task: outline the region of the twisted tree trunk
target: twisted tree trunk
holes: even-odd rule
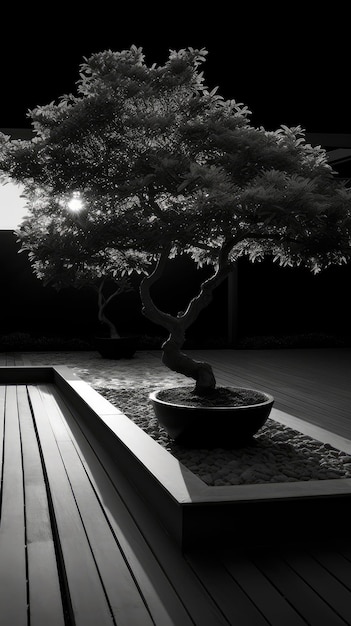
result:
[[[99,309],[98,317],[99,321],[107,326],[109,331],[109,337],[112,338],[120,338],[120,334],[118,332],[115,326],[108,317],[104,314],[103,310]]]
[[[166,328],[170,332],[169,336],[162,346],[163,353],[162,362],[170,369],[195,380],[196,384],[193,392],[200,396],[212,395],[216,386],[216,380],[211,365],[205,362],[194,360],[181,351],[185,338],[186,329],[195,321],[201,311],[211,302],[213,291],[229,273],[231,266],[227,258],[227,251],[222,255],[216,272],[208,279],[202,283],[199,294],[191,300],[185,312],[175,317],[158,309],[151,298],[150,290],[153,284],[162,276],[170,251],[170,247],[162,252],[154,270],[149,276],[144,277],[140,285],[140,293],[143,306],[142,312],[150,320]]]
[[[99,286],[98,291],[98,317],[99,321],[107,326],[109,330],[109,334],[110,338],[120,338],[120,335],[112,321],[106,316],[105,310],[107,306],[115,296],[119,295],[123,291],[120,287],[115,290],[107,299],[103,293],[103,288],[106,281],[102,281]]]
[[[177,340],[177,332],[171,332],[167,340],[163,343],[162,348],[163,352],[162,361],[168,368],[182,374],[195,380],[196,384],[193,391],[197,395],[202,396],[211,395],[216,387],[216,380],[212,368],[210,364],[192,359],[181,351],[181,344]]]

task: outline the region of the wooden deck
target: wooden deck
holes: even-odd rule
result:
[[[219,384],[225,385],[257,387],[275,396],[275,407],[290,414],[344,437],[351,439],[351,349],[343,349],[319,349],[247,350],[230,350],[190,351],[192,355],[199,359],[207,360],[212,364]]]
[[[243,548],[238,537],[236,546],[225,549],[209,545],[182,553],[159,523],[142,498],[132,491],[126,476],[122,475],[113,459],[99,441],[87,435],[75,410],[51,383],[1,384],[0,390],[0,450],[1,494],[0,557],[0,626],[94,626],[106,624],[124,625],[194,626],[298,626],[302,625],[331,626],[351,625],[351,539],[339,536],[327,541],[297,542],[291,536],[276,545],[267,545],[263,537],[261,547]],[[278,356],[273,351],[255,352],[216,351],[192,353],[213,363],[219,383],[242,384],[269,388],[281,409],[295,414],[351,438],[350,411],[350,354],[349,350],[334,352],[284,351]],[[18,356],[7,355],[5,365],[24,364]],[[304,520],[296,519],[300,528]]]
[[[130,486],[97,441],[93,447],[82,431],[71,410],[52,384],[18,385],[2,385],[0,390],[3,441],[2,486],[0,541],[0,626],[39,626],[58,625],[93,626],[109,624],[149,625],[178,625],[227,623],[179,552],[157,524],[151,513],[135,498],[139,515],[134,519],[123,500],[131,501]]]

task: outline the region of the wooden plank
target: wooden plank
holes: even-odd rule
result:
[[[69,406],[70,413],[74,416],[74,420],[69,421],[69,429],[79,446],[82,461],[100,499],[104,504],[109,521],[141,590],[156,624],[160,626],[166,626],[198,624],[202,626],[228,626],[228,622],[199,582],[176,545],[158,524],[149,508],[131,488],[127,478],[120,472],[114,459],[101,443],[88,432],[74,408]],[[62,411],[66,412],[69,407],[54,387],[53,393]]]
[[[346,541],[345,542],[345,538],[340,539],[339,537],[335,537],[334,541],[333,542],[333,546],[337,552],[337,553],[341,554],[344,558],[351,562],[351,543]]]
[[[342,553],[342,547],[334,542],[332,544],[320,546],[321,545],[309,545],[308,551],[316,560],[349,590],[351,591],[351,562]]]
[[[246,366],[245,375],[256,381],[255,384],[273,385],[279,397],[287,394],[294,402],[300,398],[308,402],[313,391],[313,402],[321,407],[331,408],[336,404],[347,410],[347,404],[351,397],[349,390],[342,384],[343,378],[337,379],[337,384],[332,385],[331,381],[325,381],[323,376],[323,387],[320,372],[312,378],[310,369],[304,364],[303,359],[297,364],[292,358],[284,368],[285,362],[281,363],[278,353],[272,352],[259,362],[255,357]],[[218,368],[222,376],[226,376],[235,386],[234,372],[240,375],[241,367],[236,362],[238,353],[234,354],[222,351],[222,354],[214,355],[211,359],[211,363]],[[305,359],[310,366],[309,353],[305,352]],[[316,392],[321,392],[320,399]]]
[[[351,399],[351,393],[348,382],[350,374],[350,350],[233,350],[211,351],[188,351],[191,356],[208,360],[213,366],[219,384],[225,384],[257,387],[274,394],[276,402],[275,407],[279,408],[344,436],[351,436],[349,418],[349,406]]]
[[[233,578],[265,617],[271,626],[305,626],[306,622],[295,610],[278,591],[275,587],[253,563],[246,554],[241,554],[236,550],[227,550],[217,556]]]
[[[127,563],[118,541],[113,532],[104,513],[103,503],[99,500],[91,482],[88,477],[76,448],[77,443],[72,440],[63,414],[51,393],[43,386],[39,386],[40,394],[53,430],[79,510],[98,569],[116,621],[120,625],[147,626],[153,623],[135,579]]]
[[[172,578],[172,583],[179,594],[182,598],[185,604],[187,604],[187,608],[189,605],[189,597],[191,594],[191,587],[189,584],[189,588],[188,592],[184,592],[184,594],[181,590],[181,585],[177,582],[173,580],[173,578],[177,577],[182,575],[182,566],[179,565],[179,561],[177,562],[177,566],[176,571],[171,571],[171,574],[169,571],[169,566],[172,562],[172,557],[167,555],[163,556],[159,556],[160,547],[162,546],[163,547],[167,546],[167,542],[166,542],[162,539],[159,543],[160,545],[156,547],[155,552],[156,554],[157,552],[157,557],[159,560],[160,567],[161,567],[161,563],[164,568],[165,573]],[[145,529],[147,526],[148,527],[149,522],[147,519],[146,521],[145,528],[144,527],[143,529],[144,524],[144,520],[141,515],[141,517],[137,519],[139,519],[140,527],[140,531],[145,534],[144,535],[144,536],[150,531]],[[261,572],[262,575],[265,579],[265,574],[261,569],[257,567],[257,563],[255,562],[254,566],[257,572]],[[138,549],[133,545],[133,541],[130,542],[131,546],[130,551],[136,553]],[[101,492],[107,494],[109,490],[104,487],[99,486],[98,484],[98,488],[100,488]],[[271,578],[268,578],[267,582],[270,586],[274,586],[274,583],[273,583]],[[297,603],[298,607],[303,606],[303,605],[299,599]],[[198,620],[198,621],[194,620],[194,623],[201,623],[201,625],[207,622],[203,622]],[[86,462],[88,467],[87,467],[86,471],[89,471],[90,467],[88,461],[84,461]],[[278,589],[277,593],[282,594],[283,594],[280,587],[278,587]],[[239,579],[235,579],[239,586],[243,586],[239,583]],[[333,576],[337,575],[333,571],[329,570],[333,575]],[[123,552],[128,556],[128,549]],[[146,565],[146,561],[144,561],[145,567],[145,569],[149,569]],[[169,610],[168,612],[165,608],[165,613],[169,616]],[[152,563],[152,559],[149,555],[149,562]],[[95,475],[94,473],[94,479],[97,483],[98,482]],[[128,532],[127,532],[123,529],[126,536],[128,536]],[[297,584],[301,586],[301,581],[303,582],[301,578],[300,576],[300,583]],[[344,554],[342,558],[346,559],[346,553]],[[135,569],[139,568],[138,567],[138,564],[136,562]],[[143,566],[139,564],[140,570],[142,570]],[[150,583],[150,587],[152,587],[153,582],[155,579]],[[155,596],[156,594],[157,584],[156,586],[155,584]],[[159,620],[159,623],[163,626],[163,622]],[[155,532],[154,531],[154,537],[158,538],[156,537],[157,533]],[[213,620],[212,623],[220,623],[222,622],[217,622]],[[127,515],[125,512],[125,520],[127,520]],[[292,572],[293,568],[290,567],[290,573]],[[188,580],[190,579],[185,576],[183,577]],[[283,588],[284,587],[286,583],[282,583]],[[259,602],[258,601],[256,597],[255,603]],[[322,617],[321,617],[321,621],[319,623],[323,623],[322,618]],[[119,520],[119,522],[120,524],[123,528],[123,522],[122,525]],[[304,619],[308,620],[306,619],[304,613],[301,613],[304,615]],[[289,601],[290,603],[291,596],[289,596]],[[146,546],[145,552],[147,553],[147,548]],[[160,575],[160,580],[162,579],[162,575]],[[323,599],[321,599],[322,601],[322,606],[323,608]],[[191,613],[192,618],[193,617],[194,613]],[[328,621],[328,626],[329,626],[329,623],[334,623]],[[105,508],[109,509],[109,505]],[[243,578],[242,577],[241,582],[245,579]],[[325,604],[324,602],[324,606],[327,606],[326,602]],[[224,623],[228,623],[226,619]],[[318,623],[315,619],[314,623]],[[321,615],[322,616],[322,612],[320,612],[320,617]],[[343,624],[345,624],[345,621],[342,621]],[[113,499],[111,495],[111,497],[111,502]],[[151,531],[150,536],[153,535]],[[313,393],[315,393],[315,390],[313,390]],[[172,623],[170,619],[169,623]],[[307,596],[304,596],[308,598],[308,593]],[[144,540],[141,540],[141,544],[142,542]],[[96,488],[95,486],[94,484],[94,488]],[[138,560],[136,557],[136,561]],[[173,621],[173,623],[177,623],[175,622]],[[287,566],[286,562],[285,565]],[[304,590],[306,591],[305,587]],[[324,564],[323,567],[325,567]],[[162,602],[159,603],[162,604]],[[122,492],[123,494],[123,489]],[[346,569],[345,572],[347,571]]]
[[[338,615],[334,611],[315,590],[310,587],[308,583],[299,576],[296,571],[289,566],[279,554],[273,550],[257,551],[249,555],[255,565],[286,599],[310,626],[319,626],[322,624],[328,624],[328,626],[345,626],[345,621]]]
[[[302,393],[308,389],[321,390],[325,397],[338,397],[340,391],[345,400],[351,396],[346,383],[348,367],[342,358],[342,350],[335,353],[329,351],[297,350],[249,350],[245,351],[237,350],[226,350],[224,351],[212,351],[207,354],[209,361],[222,372],[233,379],[231,384],[235,385],[235,375],[244,376],[253,379],[259,379],[268,384],[275,384],[275,380],[288,391],[301,386]],[[327,375],[331,360],[334,370]],[[199,359],[200,353],[195,351],[191,354]],[[323,357],[328,359],[323,363]]]
[[[5,403],[6,385],[0,385],[0,503],[1,501],[1,492],[2,478],[3,460],[4,438],[4,434],[5,412]]]
[[[27,599],[25,533],[23,479],[22,458],[16,394],[16,389],[13,385],[6,388],[5,409],[3,484],[1,507],[0,546],[0,596],[1,618],[4,624],[20,626],[27,625]]]
[[[348,438],[351,437],[349,414],[351,395],[349,380],[351,372],[350,349],[329,350],[270,350],[224,351],[211,354],[209,360],[214,365],[219,384],[238,384],[255,386],[272,393],[275,398],[275,407]]]
[[[112,617],[91,550],[69,481],[48,417],[37,388],[33,386],[28,386],[30,400],[33,407],[36,425],[40,440],[50,497],[52,503],[63,562],[63,567],[66,575],[75,626],[98,626],[113,625]]]
[[[291,548],[283,548],[280,553],[288,565],[330,606],[347,624],[351,624],[351,595],[350,591],[316,560],[305,549],[301,549],[298,545]]]
[[[52,382],[54,374],[52,367],[44,366],[8,366],[0,366],[0,384],[14,384],[14,385],[31,383],[46,382]]]
[[[57,564],[49,509],[49,505],[40,454],[25,386],[18,386],[17,393],[23,456],[24,482],[26,509],[25,509],[28,568],[29,608],[30,622],[36,626],[64,626],[64,617]]]
[[[257,626],[267,626],[267,621],[264,616],[258,609],[253,602],[251,596],[248,596],[222,565],[216,555],[212,555],[210,551],[201,552],[191,552],[186,555],[187,560],[203,585],[211,595],[216,604],[218,605],[228,621],[236,626],[246,626],[251,623]]]

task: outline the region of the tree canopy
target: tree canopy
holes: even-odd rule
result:
[[[248,108],[232,100],[224,100],[215,89],[209,92],[199,69],[208,51],[191,49],[170,52],[169,58],[163,66],[146,66],[142,49],[134,47],[120,52],[106,51],[94,54],[81,65],[76,94],[63,95],[59,102],[38,107],[29,113],[36,135],[32,141],[2,141],[0,167],[15,180],[25,185],[25,193],[35,194],[42,205],[47,201],[50,211],[71,221],[64,207],[73,192],[79,191],[84,199],[86,220],[84,237],[91,251],[113,246],[121,249],[127,247],[152,255],[169,245],[173,253],[189,252],[197,262],[215,262],[224,243],[228,248],[230,259],[248,253],[253,260],[270,251],[281,264],[304,263],[314,269],[342,260],[347,253],[349,241],[344,235],[349,226],[350,191],[341,184],[328,164],[325,151],[305,143],[304,129],[282,127],[273,132],[251,126]]]
[[[126,268],[141,265],[146,278],[141,284],[141,294],[147,316],[170,330],[171,338],[164,348],[178,349],[184,339],[184,331],[206,304],[214,287],[226,276],[235,260],[244,254],[254,261],[269,254],[281,265],[304,265],[315,272],[331,264],[346,262],[350,256],[351,193],[328,164],[326,151],[306,143],[305,129],[282,126],[274,132],[250,125],[250,112],[244,104],[222,98],[217,92],[206,87],[201,66],[206,60],[207,50],[189,48],[171,52],[164,65],[147,65],[141,48],[133,46],[128,50],[98,52],[82,62],[76,93],[62,96],[60,100],[29,111],[36,137],[29,141],[11,141],[3,135],[0,145],[0,170],[24,186],[32,219],[39,212],[44,219],[50,219],[50,229],[76,229],[75,239],[81,247],[82,259],[86,251],[96,258],[107,249],[125,253]],[[162,272],[167,259],[182,253],[190,254],[196,264],[212,264],[215,272],[184,313],[174,317],[159,311],[152,301],[149,289]],[[73,194],[79,194],[84,206],[74,220],[68,206]],[[198,377],[198,370],[189,375]]]
[[[27,252],[34,274],[46,285],[51,286],[58,290],[70,287],[79,289],[84,288],[94,289],[97,293],[98,315],[99,320],[109,327],[110,337],[119,337],[117,328],[106,313],[106,309],[112,300],[124,293],[134,289],[128,276],[134,272],[141,273],[141,267],[145,267],[144,257],[136,252],[120,251],[113,248],[107,248],[92,253],[86,246],[79,225],[74,221],[68,224],[61,215],[43,213],[41,204],[35,203],[30,206],[30,213],[22,222],[21,227],[16,231],[21,247],[20,252]]]

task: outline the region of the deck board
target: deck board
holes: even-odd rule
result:
[[[151,612],[156,625],[165,626],[198,624],[202,626],[223,626],[229,623],[221,614],[193,574],[176,545],[157,525],[149,507],[142,502],[136,494],[130,493],[129,481],[119,472],[118,467],[99,441],[94,441],[93,449],[81,432],[79,417],[71,407],[71,412],[75,419],[69,421],[68,427],[79,447],[82,461],[99,498],[104,503],[107,516]],[[52,393],[64,413],[67,409],[64,401],[55,388]],[[138,515],[131,515],[125,504],[127,500],[132,503],[133,511],[138,510]],[[114,486],[118,484],[118,492]],[[107,475],[111,480],[106,480]]]
[[[54,513],[66,574],[69,581],[69,593],[76,626],[95,626],[99,624],[103,626],[112,626],[113,621],[106,597],[102,588],[98,572],[84,527],[60,453],[49,421],[38,390],[34,385],[28,386],[30,400],[33,407],[36,425],[40,440]]]
[[[275,407],[281,410],[347,438],[351,438],[351,421],[350,417],[351,397],[351,350],[346,348],[338,350],[331,349],[327,350],[301,350],[297,349],[283,350],[235,350],[189,351],[190,355],[202,360],[206,360],[212,364],[218,384],[225,385],[257,387],[275,396]]]
[[[205,552],[191,553],[187,554],[187,559],[197,576],[221,610],[230,624],[235,624],[235,626],[245,626],[248,624],[255,624],[255,626],[267,626],[267,621],[264,616],[253,602],[251,596],[246,594],[239,585],[228,573],[215,556]]]
[[[242,554],[225,551],[222,554],[218,554],[219,561],[242,589],[266,618],[271,626],[305,626],[306,622],[286,600],[278,591],[272,583],[265,576],[252,562],[248,556]]]
[[[256,567],[260,569],[266,577],[286,600],[306,621],[311,626],[319,626],[322,624],[328,624],[328,626],[345,626],[345,622],[315,589],[314,589],[300,576],[298,572],[287,563],[279,552],[279,547],[276,551],[273,547],[270,551],[256,551],[256,553],[251,555],[252,560]],[[316,583],[318,586],[319,580],[317,577]]]
[[[321,546],[315,545],[309,547],[309,553],[328,571],[348,589],[351,591],[351,563],[342,552],[342,550],[337,544],[332,547],[324,546],[321,550]]]
[[[154,624],[158,626],[248,626],[299,626],[303,624],[337,626],[351,624],[351,541],[346,537],[313,542],[284,543],[251,549],[240,546],[219,550],[207,545],[203,551],[187,551],[183,555],[164,530],[156,522],[146,503],[130,490],[130,485],[101,443],[89,435],[76,412],[52,384],[27,385],[35,418],[36,434],[25,385],[0,385],[0,456],[4,451],[0,546],[0,624],[17,626],[28,625],[27,600],[31,624],[63,626],[62,594],[69,593],[76,624]],[[341,351],[340,361],[334,351],[309,354],[303,359],[303,351],[288,351],[269,355],[270,351],[230,351],[191,351],[191,355],[213,363],[219,384],[233,384],[234,377],[241,384],[265,386],[276,396],[276,407],[331,431],[337,423],[340,435],[351,438],[350,401],[350,351]],[[70,583],[65,593],[60,589],[56,564],[57,557],[61,568],[63,564]],[[40,584],[52,594],[50,602],[40,604]],[[51,603],[57,607],[56,622],[44,614]],[[8,589],[20,589],[14,603]],[[25,581],[27,568],[29,575],[28,589]],[[294,399],[298,392],[301,404]],[[95,593],[100,601],[98,608]]]
[[[3,466],[3,481],[1,497],[0,553],[0,596],[1,618],[4,624],[12,624],[18,626],[27,625],[27,588],[26,555],[25,546],[26,542],[25,527],[23,477],[22,456],[17,403],[16,386],[10,386],[6,388],[5,407],[5,412]]]
[[[280,552],[283,559],[323,600],[330,608],[348,624],[351,624],[351,612],[350,591],[329,571],[317,560],[305,550],[301,550],[301,548],[295,546],[292,548],[283,547]]]
[[[0,503],[1,501],[1,489],[2,481],[3,461],[4,439],[4,435],[5,413],[5,405],[6,385],[0,385]]]
[[[39,448],[25,386],[17,386],[17,399],[19,411],[23,459],[25,500],[26,504],[25,511],[28,570],[29,596],[28,600],[29,606],[30,621],[37,626],[64,626],[64,614],[54,542],[52,530],[47,492]]]
[[[52,388],[40,384],[39,391],[49,419],[71,486],[81,517],[84,521],[85,531],[109,601],[113,615],[119,625],[132,624],[136,626],[147,626],[152,624],[152,620],[134,579],[130,569],[110,526],[103,506],[84,467],[79,451],[76,439],[71,437],[68,425],[52,394]]]

